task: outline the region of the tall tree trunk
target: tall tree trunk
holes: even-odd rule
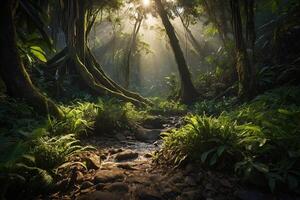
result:
[[[245,0],[245,4],[246,20],[246,42],[248,50],[250,66],[251,66],[251,86],[253,89],[253,95],[255,95],[254,90],[257,84],[256,81],[256,76],[255,57],[255,44],[256,36],[255,25],[254,12],[254,8],[255,0]]]
[[[240,10],[239,0],[231,0],[232,22],[236,46],[236,57],[237,61],[236,66],[238,74],[239,84],[239,89],[238,94],[241,99],[246,100],[251,99],[253,96],[253,89],[252,85],[253,81],[250,79],[252,79],[251,66],[247,52],[243,36],[243,32],[241,15]]]
[[[14,9],[15,1],[9,0],[3,0],[1,6],[0,11],[1,15],[0,20],[0,32],[1,30],[0,39],[1,46],[0,51],[0,59],[1,65],[0,70],[0,74],[6,86],[8,94],[13,97],[23,99],[29,104],[37,111],[44,114],[50,114],[58,118],[62,116],[61,112],[55,104],[50,100],[41,94],[33,85],[29,76],[26,71],[18,52],[17,48],[16,39],[16,31],[14,23]]]
[[[143,18],[139,16],[135,23],[131,38],[128,47],[129,45],[128,51],[126,56],[125,67],[124,72],[125,70],[125,82],[124,86],[127,90],[129,88],[130,78],[130,69],[132,53],[135,49],[136,45],[137,36],[141,26]]]
[[[189,103],[193,101],[198,95],[198,94],[192,82],[190,73],[185,59],[181,48],[177,37],[175,33],[174,28],[170,21],[161,1],[162,0],[155,0],[156,5],[157,7],[158,13],[160,16],[163,24],[166,30],[167,35],[168,35],[173,52],[174,53],[177,64],[181,82],[180,97],[181,101],[184,103]]]
[[[106,94],[111,96],[125,101],[130,102],[136,105],[147,105],[151,104],[151,102],[137,94],[126,90],[118,85],[109,78],[106,75],[88,48],[87,43],[87,27],[86,23],[87,21],[86,10],[89,9],[87,4],[83,3],[79,0],[65,0],[64,13],[66,14],[65,19],[66,19],[65,24],[65,34],[66,36],[69,61],[69,67],[75,68],[77,72],[80,76],[84,84],[98,95],[102,95]],[[88,25],[92,27],[92,24]]]

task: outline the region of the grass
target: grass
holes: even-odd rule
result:
[[[179,129],[175,129],[170,133],[165,133],[163,147],[158,156],[164,161],[177,166],[186,161],[198,162],[206,167],[221,170],[228,170],[233,174],[237,174],[243,181],[261,186],[268,186],[272,192],[287,189],[294,192],[299,191],[300,175],[300,100],[300,90],[297,86],[288,88],[282,88],[271,91],[259,96],[251,102],[236,107],[232,106],[231,112],[227,108],[231,104],[225,105],[224,110],[228,110],[219,114],[221,107],[216,107],[216,110],[211,110],[214,115],[210,116],[196,114],[187,116],[186,119],[187,124]]]

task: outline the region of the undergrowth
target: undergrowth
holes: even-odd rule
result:
[[[65,105],[60,105],[60,109],[64,112],[64,117],[59,120],[53,119],[49,117],[45,118],[39,116],[33,109],[22,102],[9,99],[1,100],[0,111],[0,122],[1,126],[0,143],[0,181],[5,184],[0,187],[3,198],[8,194],[16,195],[15,191],[19,190],[23,191],[18,193],[18,197],[35,195],[38,193],[49,191],[55,182],[57,168],[67,162],[71,156],[80,152],[94,150],[92,146],[81,146],[78,138],[91,134],[100,134],[104,132],[117,130],[126,128],[130,128],[130,123],[137,123],[143,120],[149,114],[145,111],[141,111],[135,108],[132,104],[116,102],[116,100],[107,100],[99,99],[97,103],[79,101]]]
[[[226,170],[237,175],[245,182],[255,184],[263,187],[267,185],[272,192],[288,189],[295,192],[299,191],[300,173],[300,87],[290,87],[288,88],[281,88],[271,91],[259,96],[252,101],[236,107],[232,107],[228,104],[220,103],[220,105],[224,105],[225,112],[220,113],[222,106],[208,107],[206,102],[196,104],[202,115],[196,114],[187,116],[186,119],[187,124],[179,129],[175,129],[170,133],[165,133],[163,147],[161,151],[158,155],[159,161],[166,161],[170,164],[177,166],[187,161],[198,162],[204,166],[218,170]],[[203,115],[203,111],[214,116]]]

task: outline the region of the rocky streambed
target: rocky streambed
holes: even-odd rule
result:
[[[188,164],[184,167],[180,169],[174,169],[158,165],[153,160],[153,153],[159,150],[161,146],[160,133],[176,126],[181,126],[178,124],[179,118],[169,118],[165,124],[158,123],[141,126],[138,133],[134,133],[126,131],[109,136],[90,137],[82,142],[86,144],[95,146],[98,150],[85,152],[73,157],[70,161],[58,169],[58,173],[61,176],[53,191],[57,191],[46,197],[40,197],[40,199],[67,199],[94,200],[199,200],[203,199],[208,200],[240,199],[269,199],[265,194],[254,191],[242,190],[234,177],[203,169],[196,165]],[[256,198],[250,198],[252,194]]]

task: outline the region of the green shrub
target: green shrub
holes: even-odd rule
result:
[[[79,140],[75,139],[75,135],[73,134],[68,134],[68,135],[52,137],[53,138],[47,137],[43,137],[39,138],[35,141],[32,149],[31,152],[35,159],[35,163],[37,167],[44,169],[49,170],[53,169],[59,165],[60,165],[67,161],[69,157],[79,152],[82,152],[88,150],[92,150],[94,149],[90,146],[82,147]]]
[[[288,188],[293,191],[299,190],[300,176],[300,108],[299,102],[300,92],[299,88],[287,89],[283,88],[271,91],[259,96],[252,101],[243,105],[237,107],[231,111],[224,112],[215,117],[211,117],[195,115],[191,115],[187,117],[187,124],[181,128],[165,134],[162,151],[159,153],[159,157],[177,165],[184,160],[196,161],[201,163],[206,166],[218,169],[229,169],[246,181],[263,186],[268,185],[271,190]]]
[[[153,106],[148,108],[148,112],[152,114],[156,114],[171,115],[181,115],[187,113],[187,106],[176,101],[170,100],[164,100],[156,98],[154,99],[152,99],[152,100],[154,104]]]
[[[64,118],[60,120],[49,120],[49,130],[52,134],[56,135],[69,134],[75,134],[79,136],[83,134],[87,135],[88,131],[94,130],[93,129],[94,123],[99,110],[100,108],[101,110],[103,106],[100,102],[100,104],[96,104],[87,102],[81,103],[83,102],[78,102],[74,104],[69,106],[60,106],[61,109],[64,113]]]

